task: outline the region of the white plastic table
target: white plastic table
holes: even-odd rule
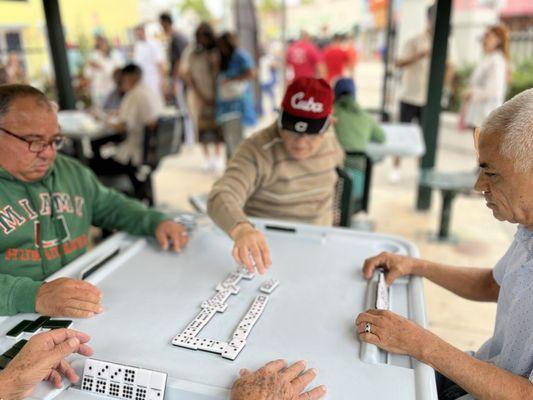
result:
[[[95,350],[94,358],[161,371],[168,373],[166,399],[214,400],[227,398],[229,389],[241,368],[255,369],[272,360],[282,358],[292,361],[306,358],[309,366],[320,369],[314,384],[325,384],[328,388],[328,399],[359,399],[436,400],[434,370],[409,357],[387,354],[373,346],[362,348],[354,327],[356,315],[372,306],[375,282],[368,282],[361,276],[361,268],[365,259],[382,251],[417,256],[419,251],[410,243],[397,237],[333,228],[319,227],[266,220],[254,219],[257,228],[264,232],[271,248],[273,267],[266,275],[239,283],[241,292],[229,299],[227,312],[216,315],[199,336],[227,340],[255,296],[261,283],[272,276],[280,281],[280,285],[272,294],[264,312],[248,338],[246,346],[234,362],[218,355],[171,346],[171,339],[185,327],[198,312],[201,302],[212,296],[216,285],[237,267],[231,257],[232,242],[204,216],[198,218],[188,246],[181,254],[161,251],[152,240],[132,237],[122,233],[113,236],[88,253],[74,261],[49,280],[61,276],[77,277],[91,262],[119,248],[120,253],[87,279],[102,289],[104,313],[88,320],[76,320],[73,327],[92,336],[91,344]],[[391,309],[425,326],[426,322],[423,290],[420,278],[400,278],[391,288]],[[32,399],[95,399],[94,395],[81,392],[75,385],[62,390],[52,390],[43,382],[32,395]],[[7,350],[14,342],[2,335],[21,320],[36,317],[28,314],[0,319],[0,350]],[[84,361],[81,356],[73,356],[73,365],[81,373]]]
[[[366,152],[374,159],[380,159],[387,156],[410,157],[420,157],[424,155],[426,150],[425,143],[422,131],[419,125],[415,124],[395,123],[383,123],[379,125],[383,128],[385,135],[385,141],[381,143],[370,142],[367,147]]]

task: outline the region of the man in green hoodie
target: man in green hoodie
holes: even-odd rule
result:
[[[167,216],[154,210],[149,210],[141,204],[101,185],[92,172],[75,160],[57,153],[63,142],[58,125],[56,108],[41,91],[27,85],[0,85],[0,315],[12,315],[18,313],[37,312],[45,315],[86,318],[102,312],[100,290],[85,281],[63,278],[47,282],[42,281],[87,251],[90,225],[111,229],[122,230],[138,235],[155,236],[164,250],[170,246],[177,252],[188,242],[184,226],[174,222]]]
[[[377,122],[365,111],[358,104],[355,99],[355,84],[353,80],[348,78],[340,78],[334,86],[335,100],[334,107],[335,131],[338,140],[343,149],[347,151],[365,151],[368,143],[372,141],[382,143],[385,139],[384,132]],[[346,157],[345,162],[345,169],[352,176],[353,184],[353,196],[357,198],[362,196],[364,188],[364,165],[362,161],[356,157]]]

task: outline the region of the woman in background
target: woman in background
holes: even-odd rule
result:
[[[216,81],[218,66],[218,53],[215,34],[212,27],[207,23],[203,22],[198,27],[195,33],[195,42],[190,44],[185,50],[180,65],[180,73],[188,88],[188,102],[190,115],[197,132],[199,142],[201,143],[204,155],[204,171],[218,170],[223,163],[221,152],[221,146],[223,138],[215,119]],[[210,144],[214,144],[214,155],[210,154],[209,150]]]
[[[85,69],[85,74],[90,80],[90,90],[92,105],[97,109],[103,109],[104,104],[110,94],[115,88],[115,83],[113,79],[113,74],[115,70],[124,66],[124,61],[118,52],[112,49],[107,39],[102,36],[97,35],[95,38],[95,47],[89,57],[88,64]]]
[[[509,53],[509,41],[507,28],[503,25],[489,27],[483,36],[482,42],[484,57],[476,67],[471,77],[469,85],[464,95],[466,104],[465,119],[466,125],[470,127],[475,127],[479,126],[492,110],[493,110],[504,103],[510,72],[509,62],[510,58]]]
[[[219,37],[217,43],[220,54],[220,61],[219,74],[217,80],[217,122],[223,120],[224,116],[230,113],[239,113],[241,117],[241,122],[246,128],[255,125],[257,120],[251,84],[256,75],[255,66],[251,56],[247,51],[239,47],[237,38],[234,33],[226,32]]]

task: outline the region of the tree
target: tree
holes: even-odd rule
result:
[[[208,21],[213,19],[212,15],[210,11],[203,0],[183,0],[183,1],[179,8],[181,12],[187,11],[191,11],[198,15],[199,18],[203,20]]]

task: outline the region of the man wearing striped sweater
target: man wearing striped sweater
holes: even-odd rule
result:
[[[215,223],[234,240],[233,256],[237,262],[252,270],[255,264],[259,273],[263,273],[271,264],[268,246],[264,237],[248,220],[248,216],[279,219],[321,225],[331,225],[333,217],[333,198],[337,176],[335,168],[342,165],[344,154],[330,127],[333,101],[333,94],[329,85],[322,79],[308,78],[297,78],[287,89],[282,104],[282,113],[275,123],[251,136],[240,145],[222,177],[214,185],[209,195],[208,213]]]

